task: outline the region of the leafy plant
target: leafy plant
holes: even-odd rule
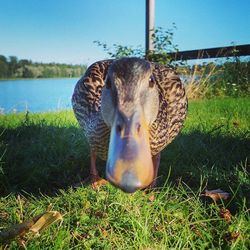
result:
[[[233,97],[241,96],[245,96],[250,94],[250,87],[249,83],[250,79],[250,64],[249,57],[244,60],[237,56],[236,56],[232,58],[227,58],[227,60],[223,63],[217,66],[218,69],[214,77],[214,90],[218,92],[220,90],[221,93],[225,96],[235,96]]]
[[[118,59],[124,57],[132,57],[147,58],[151,61],[157,62],[161,64],[170,64],[174,66],[177,64],[174,63],[169,55],[169,53],[178,51],[178,46],[173,43],[173,37],[175,28],[176,30],[176,26],[173,22],[173,27],[169,29],[165,30],[161,27],[156,28],[154,33],[152,36],[153,40],[154,50],[146,53],[142,45],[134,46],[129,46],[117,44],[113,44],[112,46],[108,46],[105,42],[97,41],[93,41],[97,46],[102,47],[104,51],[108,54],[110,58]]]
[[[106,43],[99,41],[94,41],[94,42],[97,46],[102,47],[104,51],[108,54],[110,58],[117,59],[124,57],[137,57],[142,58],[143,56],[143,50],[141,46],[138,46],[137,48],[133,46],[126,46],[118,44],[113,44],[110,48]]]

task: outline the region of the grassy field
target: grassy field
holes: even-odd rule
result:
[[[18,249],[21,245],[28,249],[250,249],[250,220],[249,216],[250,196],[249,158],[250,154],[250,98],[228,99],[193,101],[189,103],[189,113],[182,132],[168,148],[163,150],[157,190],[147,193],[139,191],[134,194],[125,194],[110,185],[105,186],[96,191],[87,185],[73,190],[71,186],[87,176],[89,164],[89,148],[71,111],[55,113],[33,114],[12,114],[0,115],[0,231],[42,213],[51,203],[51,209],[61,212],[64,219],[62,223],[56,223],[45,229],[40,236],[27,236],[21,241],[4,242],[1,249]],[[205,190],[217,189],[218,187],[231,194],[228,200],[214,203],[211,198],[202,196]],[[230,221],[220,216],[222,208],[227,208],[231,215]],[[104,162],[99,161],[100,172],[104,175]]]

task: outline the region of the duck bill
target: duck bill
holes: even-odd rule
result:
[[[154,174],[153,171],[153,165],[150,147],[148,127],[145,121],[144,115],[136,112],[129,117],[119,112],[116,115],[115,121],[111,129],[111,133],[110,140],[108,157],[106,169],[106,174],[107,178],[110,182],[124,191],[130,193],[134,192],[138,189],[144,188],[152,183]]]

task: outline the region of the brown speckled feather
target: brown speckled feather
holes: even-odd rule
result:
[[[90,66],[83,77],[78,82],[75,88],[72,98],[72,104],[76,117],[80,124],[89,143],[92,150],[94,150],[101,159],[105,160],[107,157],[110,130],[104,122],[101,113],[101,94],[108,68],[112,64],[113,60],[102,61],[97,62]],[[187,110],[187,101],[184,87],[180,79],[173,69],[166,66],[150,63],[153,71],[154,80],[159,91],[160,106],[158,114],[156,119],[150,128],[150,143],[152,155],[155,155],[165,148],[176,136],[179,132],[183,124]]]
[[[184,120],[186,116],[187,108],[187,99],[185,93],[185,89],[179,77],[172,68],[162,65],[152,63],[151,65],[153,68],[153,75],[159,91],[160,103],[159,111],[156,119],[150,128],[150,142],[152,154],[155,155],[165,148],[176,136],[179,132],[183,124]]]

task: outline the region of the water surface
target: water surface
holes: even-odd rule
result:
[[[43,79],[21,80],[0,80],[0,113],[21,112],[25,111],[38,112],[43,112],[60,110],[65,109],[71,109],[71,97],[73,90],[78,78],[68,78],[66,79]]]

